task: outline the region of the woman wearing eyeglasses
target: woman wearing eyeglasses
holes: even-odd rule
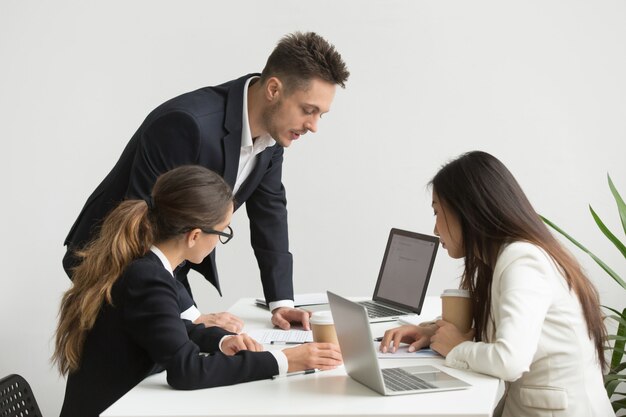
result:
[[[229,225],[233,211],[232,191],[220,176],[201,166],[182,166],[160,176],[153,189],[151,201],[125,200],[107,216],[97,237],[79,254],[83,262],[74,270],[72,287],[65,293],[62,301],[53,359],[62,374],[68,375],[65,397],[61,416],[97,416],[147,376],[156,371],[166,370],[168,383],[175,389],[193,389],[227,385],[267,378],[282,373],[313,368],[332,369],[342,362],[337,345],[312,343],[281,351],[263,352],[262,346],[245,334],[238,335],[217,327],[207,327],[180,318],[188,306],[187,300],[179,297],[183,285],[173,277],[173,269],[185,260],[199,264],[215,247],[220,239],[224,244],[234,236]]]

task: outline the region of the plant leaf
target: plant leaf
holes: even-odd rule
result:
[[[605,383],[605,387],[607,394],[609,398],[612,397],[615,392],[617,388],[621,383],[621,381],[617,380],[611,380]]]
[[[617,354],[618,356],[623,358],[625,352],[623,351],[625,350],[615,349],[610,347],[606,348],[605,346],[605,351],[613,351],[612,357]],[[607,374],[615,374],[614,370],[610,368]],[[625,378],[626,380],[626,376],[625,374]]]
[[[611,402],[613,409],[616,413],[621,410],[626,408],[626,399],[622,399],[618,400],[615,400]]]
[[[626,317],[619,316],[615,315],[609,315],[611,316],[606,316],[604,317],[609,318],[616,321],[619,324],[626,325]]]
[[[617,352],[623,356],[625,354],[624,350],[616,349],[613,347],[612,347],[607,350],[612,350]]]
[[[626,379],[626,375],[622,374],[609,373],[609,374],[604,375],[604,379],[605,385],[609,382],[615,380],[617,380]]]
[[[617,374],[626,369],[626,362],[618,364],[619,365],[612,369],[611,368],[611,373]]]
[[[625,235],[626,233],[626,204],[618,192],[613,183],[611,177],[607,174],[609,186],[617,205],[621,221]]]
[[[590,205],[589,207],[590,211],[596,223],[602,232],[616,247],[622,254],[626,259],[626,246],[609,230],[596,213]]]
[[[569,240],[575,245],[585,252],[621,286],[626,290],[626,283],[616,273],[594,254],[581,244],[551,221],[544,217],[540,216],[544,222]]]
[[[616,337],[613,348],[613,354],[612,354],[610,367],[613,369],[619,367],[621,363],[624,356],[624,352],[626,337],[626,326],[623,322],[618,325],[615,338]],[[626,314],[626,307],[621,314],[623,318]]]
[[[607,306],[602,305],[602,307],[611,311],[618,315],[622,314],[621,313],[615,309]]]

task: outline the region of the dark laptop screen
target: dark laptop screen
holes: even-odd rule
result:
[[[439,241],[437,237],[410,232],[392,228],[390,234],[373,298],[385,302],[407,308],[419,314],[423,301],[432,270]]]

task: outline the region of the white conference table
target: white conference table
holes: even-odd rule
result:
[[[257,381],[230,386],[189,391],[177,391],[168,386],[164,372],[148,377],[104,412],[101,417],[204,417],[237,416],[241,417],[264,416],[288,417],[293,416],[438,416],[481,416],[490,417],[494,406],[500,394],[499,379],[475,373],[444,367],[442,358],[419,358],[415,359],[378,359],[382,367],[405,366],[415,364],[429,364],[439,367],[471,384],[471,388],[463,390],[394,396],[383,396],[353,380],[347,375],[343,366],[333,370],[270,380]],[[256,306],[253,298],[243,298],[233,305],[229,311],[245,320],[245,330],[271,328],[269,311]],[[437,316],[440,310],[439,297],[426,297],[421,317],[428,321]],[[371,324],[373,336],[383,335],[385,329],[397,326],[397,322]],[[278,347],[266,345],[266,349]]]

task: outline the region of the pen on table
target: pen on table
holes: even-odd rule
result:
[[[270,341],[270,344],[275,345],[297,345],[305,343],[309,343],[307,342],[303,342],[285,341]]]
[[[298,375],[312,374],[318,371],[318,369],[307,369],[307,370],[291,372],[289,372],[285,374],[272,376],[272,380],[280,378]]]

